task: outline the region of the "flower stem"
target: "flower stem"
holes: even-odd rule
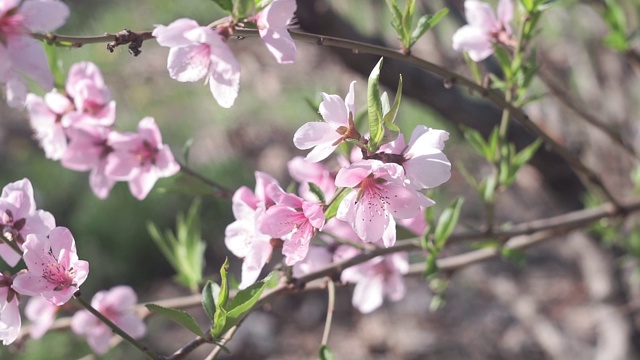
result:
[[[131,344],[148,358],[154,360],[158,360],[162,359],[162,358],[134,339],[115,324],[109,319],[92,306],[86,301],[81,297],[80,291],[77,291],[74,295],[75,300],[83,307],[99,319],[106,325],[111,328],[114,333],[118,335]]]
[[[6,244],[10,247],[21,256],[23,255],[23,252],[19,247],[15,241],[10,240],[3,235],[5,234],[0,234],[0,240]]]
[[[329,335],[332,322],[332,318],[335,306],[335,284],[332,279],[328,278],[327,284],[328,298],[327,314],[326,319],[324,331],[323,333],[321,345],[326,346],[328,342]]]

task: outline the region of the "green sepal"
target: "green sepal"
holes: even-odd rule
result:
[[[340,204],[343,200],[353,189],[343,188],[336,192],[336,197],[331,201],[329,205],[325,211],[325,222],[336,216],[336,214]]]

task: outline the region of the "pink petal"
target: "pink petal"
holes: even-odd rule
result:
[[[497,16],[499,20],[503,25],[507,26],[511,22],[513,18],[514,10],[512,0],[500,0],[497,9]]]
[[[478,28],[466,25],[455,32],[452,39],[453,41],[453,49],[459,51],[466,50],[473,61],[478,62],[483,60],[490,56],[494,51],[492,42],[486,32]]]
[[[22,3],[19,12],[25,16],[24,25],[26,28],[34,32],[45,32],[52,31],[63,25],[69,15],[69,9],[67,5],[60,1],[42,0],[29,0]]]
[[[144,322],[138,317],[134,313],[128,312],[118,317],[115,321],[118,326],[122,329],[129,335],[135,339],[142,337],[146,332],[146,326]]]
[[[175,160],[173,155],[169,147],[163,147],[156,155],[155,161],[155,165],[159,177],[169,177],[174,175],[180,171],[180,166]]]
[[[264,234],[269,235],[275,238],[279,238],[291,232],[295,228],[297,224],[294,220],[297,213],[295,210],[283,205],[276,205],[269,208],[264,215],[258,222],[258,230]]]
[[[5,262],[5,263],[11,267],[15,267],[15,266],[22,258],[23,257],[19,254],[13,249],[3,242],[0,245],[0,256]]]
[[[385,211],[385,205],[382,203],[380,198],[372,196],[363,196],[355,207],[354,229],[360,238],[365,242],[375,242],[381,239],[385,230],[389,225],[391,215]]]
[[[482,29],[486,32],[498,31],[501,28],[493,10],[490,5],[476,0],[466,0],[464,4],[465,10],[465,16],[470,26]]]
[[[258,278],[264,265],[267,263],[271,255],[273,249],[269,242],[254,242],[250,253],[244,259],[242,270],[242,280],[239,286],[239,289],[244,289],[254,283]]]
[[[291,36],[286,28],[269,28],[264,30],[260,30],[260,35],[268,49],[274,56],[279,64],[290,64],[295,62],[296,52],[296,46]]]
[[[402,275],[396,271],[388,275],[385,282],[385,287],[384,291],[388,298],[393,301],[398,301],[405,297],[406,291],[404,280]]]
[[[27,95],[27,85],[24,79],[14,71],[9,71],[9,73],[5,75],[6,79],[5,85],[6,91],[6,98],[7,104],[11,107],[16,108],[20,108],[24,106]]]
[[[181,82],[192,82],[202,79],[208,72],[211,64],[210,57],[210,47],[204,44],[196,44],[187,46],[170,48],[167,65],[171,78]]]
[[[349,86],[349,90],[345,98],[345,105],[346,105],[349,112],[355,117],[356,112],[355,111],[355,87],[356,81],[352,81]]]
[[[12,37],[7,43],[7,48],[9,56],[16,70],[23,73],[38,83],[46,92],[53,88],[54,79],[49,68],[47,57],[41,44],[35,39],[25,35]]]
[[[27,304],[25,308],[25,315],[32,323],[30,329],[30,337],[33,339],[39,339],[46,333],[55,320],[55,315],[58,309],[58,307],[52,304],[44,298],[40,296],[36,297],[32,297]]]
[[[129,188],[132,194],[135,198],[139,200],[143,200],[149,193],[159,178],[157,173],[154,168],[150,168],[146,169],[142,169],[138,172],[136,176],[129,180]]]
[[[198,23],[193,20],[185,18],[176,20],[167,26],[159,25],[155,25],[156,27],[152,33],[158,43],[162,46],[171,47],[186,46],[192,44],[192,41],[185,38],[184,33],[199,27]]]
[[[418,125],[414,130],[408,145],[407,154],[417,154],[433,152],[433,149],[439,150],[443,150],[445,145],[444,142],[449,139],[449,133],[443,130],[431,129],[423,125]]]
[[[14,342],[17,338],[20,332],[21,324],[21,319],[18,305],[18,298],[15,296],[11,302],[6,302],[7,297],[6,290],[0,291],[0,295],[5,299],[0,300],[0,338],[2,341],[3,345],[8,345]]]
[[[335,184],[339,187],[346,187],[351,188],[355,187],[359,184],[372,173],[372,170],[369,163],[366,161],[362,161],[357,163],[352,164],[349,168],[341,168],[336,176]]]
[[[112,288],[106,292],[101,304],[112,309],[126,310],[130,309],[137,304],[137,296],[134,290],[130,286],[121,285]]]
[[[403,164],[407,174],[407,177],[414,188],[419,189],[432,188],[440,185],[449,180],[451,173],[451,164],[444,153],[437,153],[435,154],[419,156],[412,158]]]
[[[116,181],[106,175],[105,170],[105,162],[101,162],[98,166],[91,171],[89,179],[91,189],[98,198],[103,199],[107,198]]]
[[[353,306],[363,313],[369,313],[381,306],[383,302],[384,280],[384,276],[382,274],[369,278],[363,278],[356,284],[353,295],[352,302]]]
[[[331,146],[335,149],[336,146],[330,145],[339,139],[340,139],[341,135],[337,133],[334,127],[324,122],[308,122],[298,129],[294,135],[293,141],[295,146],[299,149],[304,150],[322,144],[327,144],[327,147]]]
[[[225,108],[230,108],[234,103],[239,91],[240,70],[240,66],[228,47],[223,48],[216,49],[216,53],[211,53],[211,64],[210,75],[208,79],[211,92],[219,105]]]
[[[349,126],[348,119],[349,115],[347,106],[342,98],[337,95],[329,95],[323,92],[322,94],[323,100],[320,104],[319,111],[324,120],[334,128],[334,129],[340,126]]]

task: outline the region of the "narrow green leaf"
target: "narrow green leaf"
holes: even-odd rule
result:
[[[425,269],[423,273],[423,278],[428,279],[439,272],[439,269],[436,261],[438,253],[439,252],[434,249],[432,249],[427,256]]]
[[[227,327],[227,309],[220,307],[216,307],[216,311],[214,315],[213,325],[211,329],[211,334],[213,338],[218,338],[230,327]]]
[[[384,113],[383,119],[385,123],[394,123],[398,112],[400,103],[402,98],[402,93],[403,83],[402,76],[400,75],[397,89],[393,105],[386,111],[382,112]],[[389,101],[387,96],[387,98],[387,108]]]
[[[610,33],[603,39],[603,43],[607,46],[619,52],[624,52],[629,50],[630,46],[624,33],[615,31]]]
[[[461,209],[464,202],[464,198],[458,198],[450,205],[446,208],[440,216],[437,223],[434,235],[435,239],[435,243],[438,249],[442,249],[446,243],[447,240],[454,230],[458,222]]]
[[[399,8],[397,2],[397,0],[386,0],[386,2],[391,12],[392,16],[392,25],[396,31],[399,37],[402,38],[402,13]]]
[[[219,293],[220,288],[219,285],[209,280],[203,288],[202,293],[202,303],[203,307],[209,318],[212,322],[214,319],[214,315],[216,311],[216,297]],[[214,291],[214,288],[217,288],[217,291]]]
[[[49,43],[45,41],[43,44],[44,49],[47,56],[49,66],[54,79],[54,87],[57,89],[65,89],[65,77],[64,72],[62,66],[62,61],[59,59],[57,46]]]
[[[334,360],[334,357],[332,352],[328,346],[326,345],[322,345],[319,352],[319,356],[318,359],[321,360]]]
[[[382,105],[380,96],[379,81],[380,72],[383,61],[383,58],[381,58],[370,74],[368,81],[368,116],[370,137],[369,146],[369,150],[373,152],[377,151],[379,143],[382,138],[384,133],[383,124]]]
[[[254,4],[254,0],[234,0],[236,1],[235,6],[233,10],[233,17],[238,20],[246,18],[252,11]]]
[[[204,337],[204,334],[195,320],[190,314],[182,310],[163,307],[155,304],[145,304],[145,307],[150,311],[161,315],[166,317],[175,322],[181,325],[193,333],[198,336]]]
[[[352,190],[353,189],[342,188],[341,192],[336,192],[337,196],[334,200],[332,200],[328,207],[325,211],[325,221],[327,221],[335,216],[337,212],[339,206],[342,201]]]
[[[500,137],[499,134],[499,128],[497,125],[492,131],[489,138],[485,151],[484,155],[488,162],[493,162],[496,158],[498,154],[498,146]]]
[[[497,178],[492,174],[487,177],[480,185],[482,191],[480,195],[485,203],[492,203],[494,200],[496,184]]]
[[[412,21],[414,16],[415,8],[415,0],[407,0],[405,6],[405,10],[403,16],[402,22],[403,28],[403,34],[402,38],[403,42],[410,39],[409,34],[411,30],[412,26]]]
[[[318,185],[312,182],[308,182],[309,188],[309,189],[318,199],[321,203],[325,204],[326,202],[325,196],[323,192]]]
[[[519,169],[523,165],[529,162],[534,155],[542,144],[543,143],[541,139],[538,139],[523,149],[518,153],[516,155],[513,162]]]
[[[228,285],[227,276],[229,265],[228,258],[225,258],[225,261],[220,269],[221,281],[220,287],[220,291],[216,305],[219,308],[226,308],[229,295],[229,289]]]
[[[448,9],[444,8],[439,11],[433,15],[424,15],[420,17],[411,35],[410,47],[412,47],[426,32],[432,28],[443,18],[448,14]]]
[[[488,146],[483,137],[478,131],[472,128],[465,126],[459,126],[467,142],[476,153],[481,156],[486,158]]]
[[[218,336],[224,333],[236,325],[252,310],[254,305],[256,304],[264,290],[271,281],[271,277],[278,277],[273,271],[268,277],[263,280],[257,282],[245,289],[239,291],[226,308],[225,323],[220,332],[215,335]]]
[[[495,50],[494,54],[504,74],[506,80],[511,79],[513,75],[511,65],[511,61],[509,53],[503,47],[498,45],[494,45]]]
[[[223,10],[226,12],[231,13],[233,12],[233,5],[232,0],[211,0],[215,3]]]

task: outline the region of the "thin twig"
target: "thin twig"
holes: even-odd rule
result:
[[[335,306],[335,285],[334,281],[328,277],[327,282],[328,302],[326,319],[321,344],[321,346],[325,346],[328,344],[328,340],[332,323],[332,318]]]
[[[207,185],[211,187],[215,190],[215,196],[221,198],[230,198],[233,196],[233,192],[221,185],[214,181],[199,173],[182,162],[178,161],[181,171],[186,174],[197,179]]]
[[[578,115],[584,120],[602,132],[614,142],[618,146],[635,159],[637,159],[637,156],[633,147],[626,143],[618,133],[614,131],[605,124],[605,122],[592,115],[592,113],[586,110],[585,104],[579,104],[576,100],[571,98],[567,91],[562,88],[545,69],[541,69],[538,73],[539,77],[547,87],[559,101]]]

